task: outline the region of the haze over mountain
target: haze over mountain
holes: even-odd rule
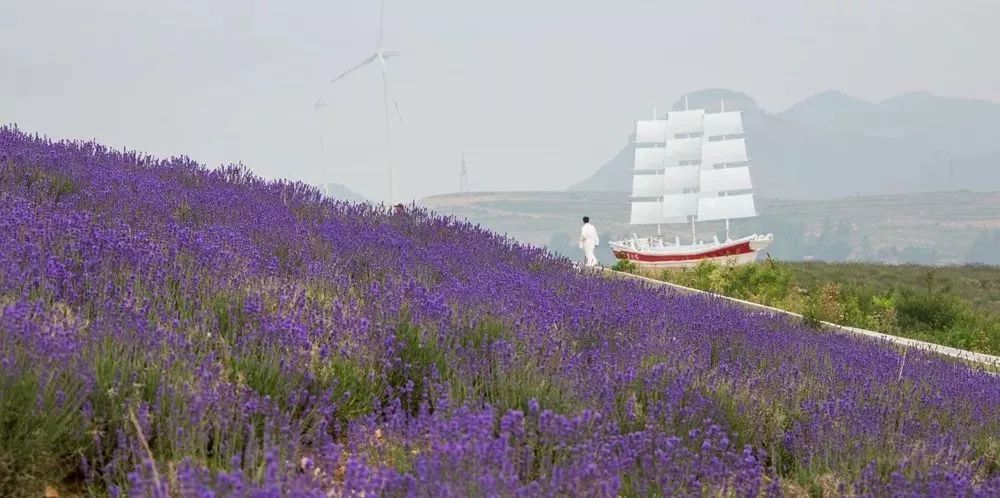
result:
[[[731,90],[711,89],[687,94],[689,107],[717,110],[724,99],[727,110],[743,110],[752,160],[754,182],[759,196],[790,199],[826,199],[852,195],[869,195],[964,189],[981,191],[1000,190],[1000,104],[981,100],[941,97],[925,92],[913,92],[873,103],[835,91],[827,91],[808,98],[779,113],[770,113],[758,107],[751,97]],[[571,186],[569,190],[628,191],[631,185],[632,145],[627,143],[619,154],[603,165],[590,177]],[[674,104],[674,109],[684,108],[683,97]]]
[[[458,190],[458,155],[467,154],[471,190],[560,190],[586,177],[622,149],[634,119],[647,116],[654,105],[665,111],[676,96],[697,88],[730,87],[746,92],[772,114],[825,89],[836,88],[874,102],[915,89],[1000,102],[1000,67],[987,56],[1000,42],[1000,2],[969,0],[804,1],[799,0],[678,2],[570,0],[483,2],[386,0],[383,16],[378,3],[368,0],[305,0],[289,4],[256,0],[181,0],[154,3],[119,0],[84,2],[69,0],[20,1],[0,1],[0,122],[57,137],[88,139],[163,156],[183,154],[210,166],[240,162],[265,177],[299,180],[312,184],[334,179],[375,201],[387,200],[389,187],[382,87],[377,63],[331,85],[330,79],[371,55],[384,17],[384,47],[400,52],[387,63],[392,95],[405,119],[394,123],[393,150],[397,164],[399,201]],[[312,106],[320,97],[328,105],[319,112]]]
[[[328,183],[320,189],[328,196],[337,199],[352,202],[364,202],[369,201],[365,197],[346,186],[339,183]]]

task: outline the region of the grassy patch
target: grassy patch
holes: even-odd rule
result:
[[[933,268],[929,267],[826,263],[781,263],[768,261],[736,266],[704,262],[691,269],[667,270],[649,275],[661,280],[784,309],[803,315],[807,323],[816,326],[822,321],[872,330],[990,354],[1000,354],[1000,314],[993,311],[998,302],[986,301],[980,296],[973,299],[974,290],[990,284],[986,278],[990,271],[982,267]],[[639,269],[636,273],[650,274]]]
[[[84,399],[79,381],[61,375],[45,378],[27,370],[21,376],[0,378],[0,496],[40,496],[45,485],[59,484],[75,473],[79,466],[79,457],[88,445],[81,409]]]
[[[528,411],[530,402],[534,399],[541,406],[560,413],[570,413],[577,403],[569,388],[557,381],[558,377],[545,370],[535,357],[526,353],[526,346],[515,341],[508,325],[496,319],[487,318],[477,322],[469,329],[456,336],[459,346],[474,350],[473,357],[479,359],[472,369],[476,373],[470,378],[459,378],[454,374],[449,377],[452,397],[460,402],[488,403],[502,414],[510,410]],[[516,358],[509,362],[498,356],[503,353],[494,347],[502,343],[501,351],[512,351]]]
[[[445,352],[437,345],[435,336],[422,334],[422,328],[412,322],[404,311],[403,317],[397,325],[395,336],[399,361],[395,361],[387,374],[387,382],[390,391],[404,400],[404,405],[410,413],[417,413],[421,403],[429,392],[429,384],[432,379],[447,376],[448,367]]]

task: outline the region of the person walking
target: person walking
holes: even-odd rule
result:
[[[599,240],[596,228],[591,224],[588,215],[582,218],[584,224],[581,229],[581,233],[580,237],[579,246],[584,252],[585,256],[585,265],[589,267],[596,266],[598,262],[594,252],[595,248],[599,245]]]

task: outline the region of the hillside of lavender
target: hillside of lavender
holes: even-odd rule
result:
[[[570,262],[463,222],[414,208],[399,212],[372,205],[337,202],[302,184],[266,181],[239,167],[205,168],[186,158],[160,159],[90,143],[58,142],[6,127],[0,130],[0,496],[41,496],[44,489],[65,496],[741,496],[821,495],[1000,496],[1000,378],[970,366],[884,344],[819,331],[701,297],[684,296],[629,280],[576,271]]]

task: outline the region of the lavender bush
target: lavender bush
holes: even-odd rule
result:
[[[55,142],[6,127],[0,130],[0,495],[38,495],[45,485],[69,493],[121,496],[746,496],[804,494],[1000,496],[1000,380],[989,373],[913,351],[905,355],[885,344],[816,332],[772,316],[749,313],[715,301],[575,271],[568,262],[468,224],[413,208],[399,214],[373,205],[338,203],[301,184],[263,181],[238,166],[207,170],[185,158],[163,160],[89,143]]]

